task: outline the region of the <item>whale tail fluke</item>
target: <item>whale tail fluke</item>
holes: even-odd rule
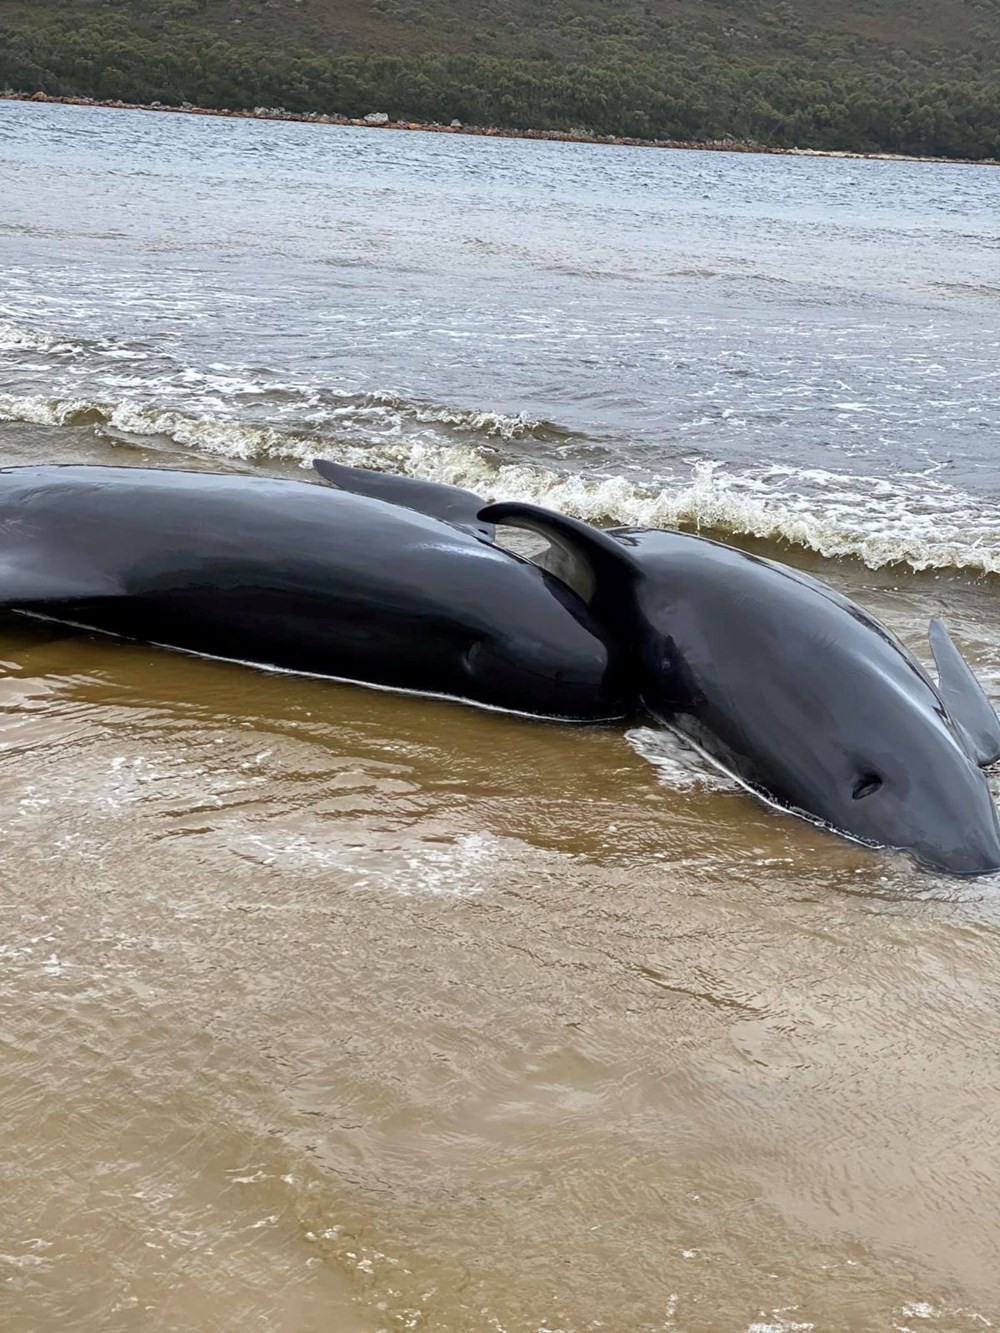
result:
[[[510,501],[491,504],[480,510],[479,517],[486,522],[526,529],[543,537],[550,543],[553,552],[544,558],[544,566],[559,577],[593,610],[610,625],[620,630],[623,617],[629,618],[629,598],[623,595],[637,569],[627,547],[612,535],[583,521],[526,502]]]

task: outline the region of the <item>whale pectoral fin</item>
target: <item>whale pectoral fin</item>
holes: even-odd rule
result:
[[[950,637],[943,623],[936,618],[930,622],[929,639],[939,678],[939,692],[953,721],[957,724],[974,760],[981,766],[988,766],[1000,760],[1000,720],[973,672]]]
[[[5,609],[63,602],[72,602],[120,595],[124,589],[117,579],[80,566],[69,554],[61,553],[33,552],[29,554],[0,554],[0,609]]]
[[[479,511],[479,518],[488,522],[523,528],[545,537],[555,549],[555,558],[545,560],[545,568],[555,574],[599,616],[617,628],[627,611],[622,595],[623,587],[636,572],[635,564],[622,543],[606,533],[582,521],[530,504],[518,502],[502,502],[486,506]]]
[[[479,520],[477,516],[483,504],[482,498],[469,491],[450,485],[352,467],[324,459],[313,459],[313,467],[322,478],[340,489],[416,511],[445,521],[486,541],[492,541],[496,532],[493,525]]]

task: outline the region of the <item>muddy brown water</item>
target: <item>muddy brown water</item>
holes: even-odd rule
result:
[[[671,1330],[679,1333],[987,1329],[1000,1319],[998,929],[995,889],[947,884],[776,813],[699,773],[651,764],[614,728],[538,724],[448,704],[251,670],[10,619],[0,634],[0,812],[4,843],[0,949],[3,1134],[0,1317],[5,1332],[490,1330]],[[942,600],[971,639],[994,593],[981,582],[838,565],[824,570],[912,637]],[[155,462],[154,454],[111,449],[88,429],[3,427],[0,456]]]

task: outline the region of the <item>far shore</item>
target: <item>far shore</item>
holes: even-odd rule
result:
[[[585,131],[523,130],[466,125],[456,121],[446,124],[389,119],[385,113],[372,113],[359,119],[313,112],[300,113],[278,108],[257,107],[253,111],[206,108],[186,103],[180,106],[157,103],[139,104],[71,96],[52,96],[42,92],[24,93],[7,90],[0,93],[0,101],[16,101],[243,119],[280,121],[386,130],[413,131],[458,135],[593,144],[611,146],[792,156],[979,165],[1000,165],[997,159],[967,159],[944,157],[925,157],[876,151],[827,150],[765,146],[754,142],[726,139],[707,141],[688,141],[593,134]]]

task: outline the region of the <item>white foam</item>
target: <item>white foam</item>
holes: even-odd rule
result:
[[[340,871],[351,876],[356,888],[370,888],[407,896],[420,895],[462,897],[479,895],[494,883],[497,866],[510,862],[522,845],[515,840],[500,838],[487,832],[463,833],[447,843],[422,843],[417,841],[398,849],[402,858],[386,857],[379,848],[364,852],[355,847],[346,848],[340,843],[297,834],[240,832],[240,847],[264,863],[290,870]]]
[[[487,410],[466,409],[411,401],[392,395],[374,393],[365,396],[366,402],[394,410],[402,416],[423,424],[443,425],[457,430],[505,440],[512,440],[535,434],[559,430],[551,423],[534,419],[522,414],[511,415]]]
[[[60,425],[97,424],[107,419],[107,410],[100,404],[86,398],[76,399],[52,399],[37,395],[15,395],[0,393],[0,421],[16,421],[41,425]]]
[[[632,728],[624,734],[626,740],[638,756],[655,766],[661,784],[675,790],[690,790],[739,791],[741,787],[737,780],[724,772],[676,733],[663,729],[648,727]]]
[[[815,1324],[807,1321],[788,1321],[783,1316],[785,1312],[776,1310],[771,1313],[777,1318],[767,1318],[753,1322],[748,1326],[747,1333],[808,1333],[815,1328]]]
[[[52,349],[56,341],[49,335],[39,330],[23,327],[4,319],[0,319],[0,350],[22,350],[47,351]]]
[[[75,360],[89,354],[112,360],[148,360],[149,353],[112,339],[88,339],[78,341],[31,326],[26,326],[0,316],[0,351],[22,351],[41,352],[53,356]]]
[[[52,425],[92,424],[133,437],[162,437],[204,455],[252,462],[297,461],[306,464],[317,454],[350,464],[466,487],[488,499],[514,499],[538,503],[598,524],[663,528],[684,527],[762,538],[802,546],[829,558],[856,558],[872,568],[898,563],[917,569],[958,568],[1000,574],[1000,506],[971,497],[926,473],[884,478],[774,465],[740,471],[712,461],[695,462],[686,473],[663,484],[643,486],[623,476],[572,475],[528,462],[506,462],[491,449],[456,441],[404,437],[398,423],[367,444],[333,442],[321,430],[308,433],[128,401],[108,402],[0,394],[0,419]],[[455,413],[473,431],[491,430],[500,437],[547,428],[545,423],[485,414]],[[371,394],[364,402],[399,413],[403,401]],[[443,424],[448,410],[405,406],[416,421],[421,410]],[[346,413],[364,408],[357,400],[345,407]]]

